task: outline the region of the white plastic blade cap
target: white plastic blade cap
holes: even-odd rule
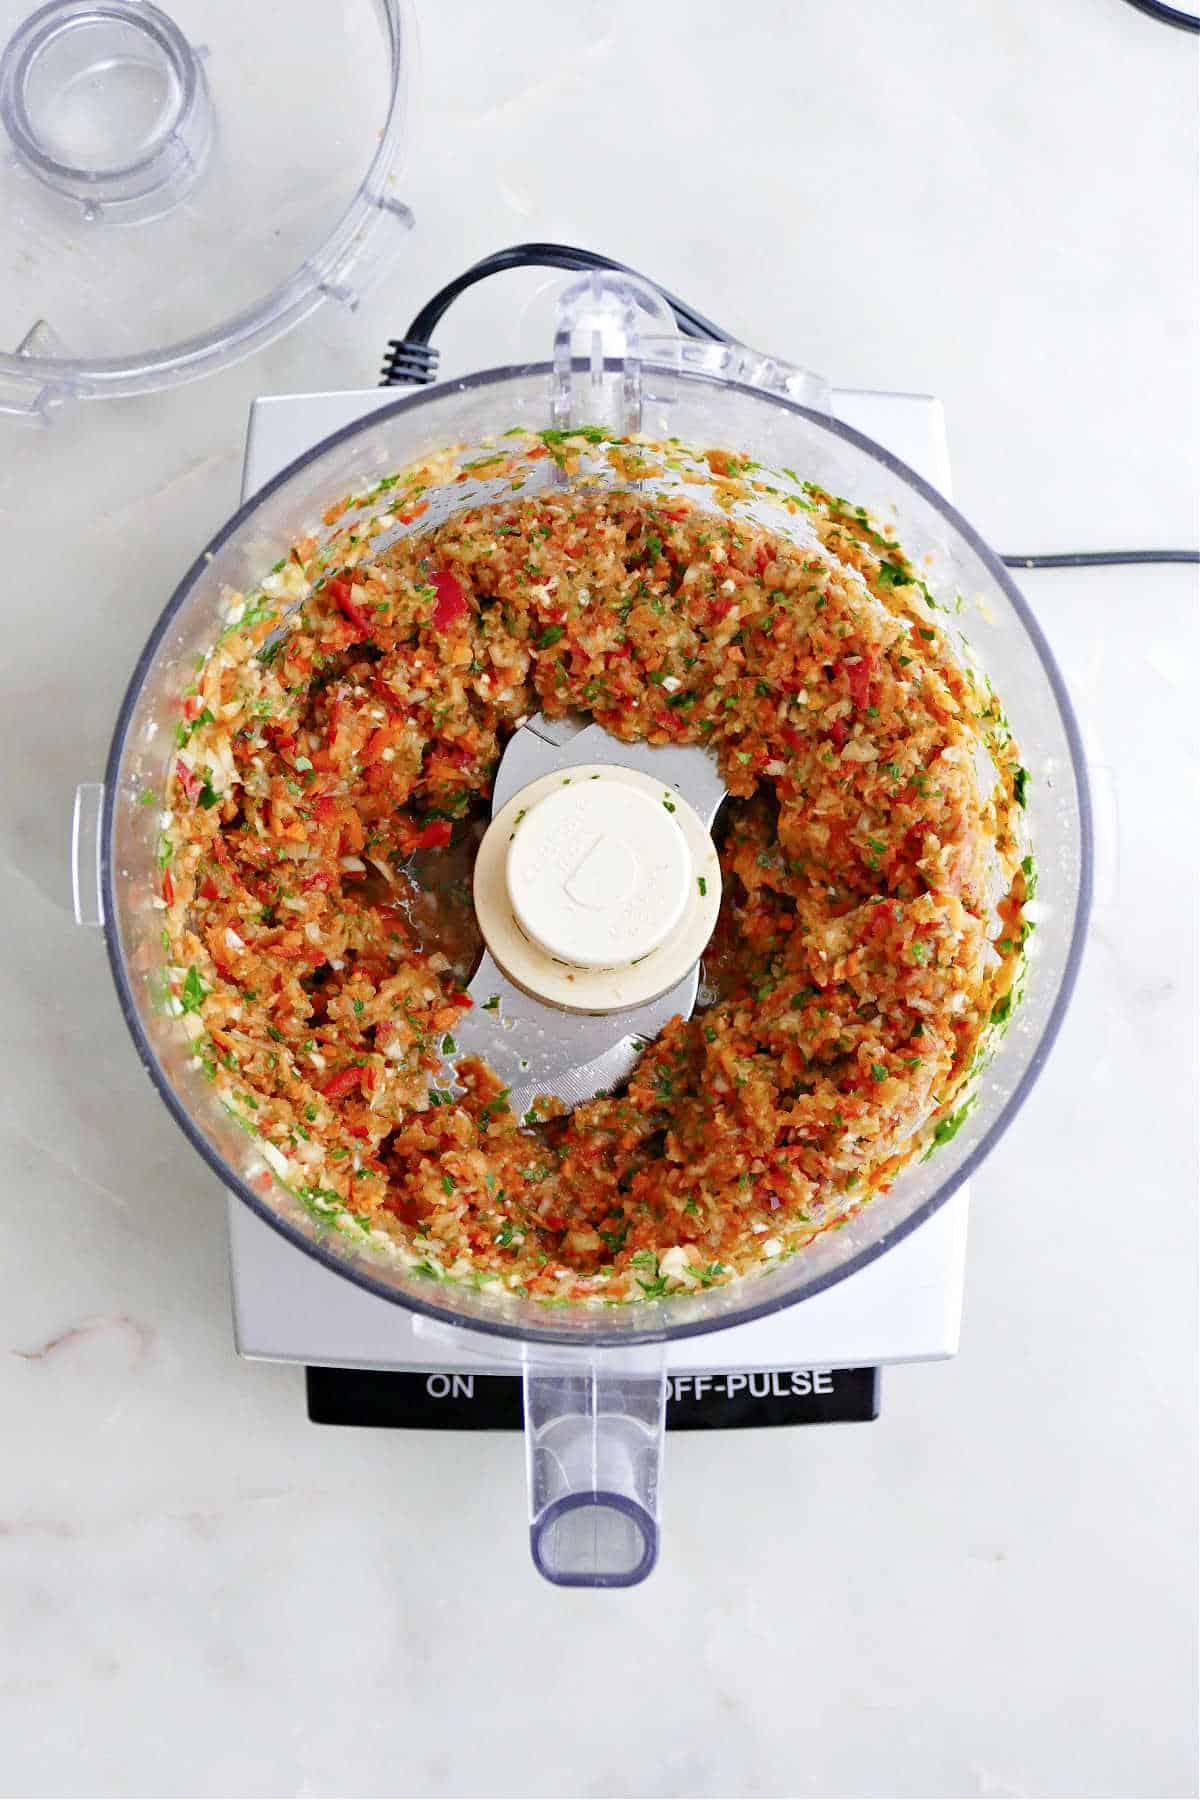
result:
[[[657,798],[626,781],[563,777],[563,784],[536,802],[513,833],[506,860],[506,885],[512,910],[523,931],[550,956],[579,968],[615,968],[635,963],[661,946],[677,928],[688,903],[693,876],[688,845],[675,817],[676,797],[666,791]]]

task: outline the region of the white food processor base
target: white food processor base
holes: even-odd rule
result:
[[[804,1302],[748,1324],[668,1344],[668,1424],[697,1427],[875,1417],[880,1364],[949,1358],[959,1346],[969,1196],[965,1187],[895,1248],[853,1275]],[[235,1341],[241,1356],[309,1365],[311,1417],[327,1422],[461,1427],[519,1425],[520,1344],[446,1328],[365,1292],[287,1243],[230,1195],[229,1230]],[[398,398],[396,389],[259,397],[251,409],[243,478],[246,497],[320,439]],[[834,414],[888,448],[948,496],[950,475],[941,403],[929,396],[833,390]],[[382,1402],[380,1387],[362,1387],[366,1371],[400,1372],[411,1377]],[[337,1385],[339,1370],[356,1372]]]

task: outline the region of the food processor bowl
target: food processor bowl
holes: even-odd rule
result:
[[[77,905],[83,918],[103,925],[120,1002],[140,1056],[170,1113],[225,1186],[292,1244],[367,1291],[453,1328],[521,1341],[525,1361],[533,1549],[540,1570],[563,1584],[624,1585],[646,1575],[656,1552],[666,1341],[735,1326],[804,1300],[850,1275],[903,1239],[959,1188],[1013,1120],[1050,1051],[1076,978],[1090,898],[1091,820],[1080,738],[1064,686],[1037,620],[998,559],[942,496],[885,450],[828,415],[819,381],[735,346],[702,344],[667,336],[654,296],[619,278],[590,276],[567,291],[553,362],[488,370],[400,398],[316,446],[253,496],[203,550],[169,601],[133,673],[116,727],[104,782],[82,790],[76,820]],[[222,594],[251,589],[338,497],[365,493],[391,472],[453,444],[467,463],[515,426],[535,432],[571,422],[735,451],[767,469],[786,469],[887,519],[934,594],[963,608],[955,620],[1003,701],[1029,775],[1025,815],[1040,874],[1025,996],[954,1135],[836,1228],[784,1262],[729,1285],[617,1307],[544,1304],[436,1280],[318,1222],[268,1172],[255,1140],[225,1111],[192,1060],[177,1020],[163,1010],[158,808],[141,800],[167,791],[179,697],[222,625]],[[427,492],[430,508],[417,530],[501,495],[484,470]],[[772,529],[798,534],[803,520],[771,512]],[[386,490],[365,511],[389,506]]]

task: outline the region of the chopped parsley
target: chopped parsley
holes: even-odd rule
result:
[[[972,1109],[973,1101],[968,1100],[962,1107],[939,1122],[934,1131],[929,1147],[921,1161],[928,1161],[936,1149],[949,1142],[957,1135]]]
[[[180,1003],[185,1014],[197,1011],[210,991],[201,979],[198,969],[194,965],[189,968],[181,990]]]

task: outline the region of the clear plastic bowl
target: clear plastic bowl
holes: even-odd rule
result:
[[[608,1411],[626,1424],[646,1397],[638,1382],[660,1380],[663,1341],[729,1327],[801,1301],[860,1269],[916,1228],[963,1183],[1014,1118],[1049,1053],[1073,985],[1083,942],[1090,888],[1090,816],[1080,739],[1063,683],[1038,624],[1005,569],[956,511],[922,479],[857,432],[786,396],[797,387],[772,364],[769,391],[727,377],[730,367],[747,370],[726,347],[657,343],[642,348],[641,428],[652,436],[737,449],[769,467],[786,466],[896,522],[899,537],[914,560],[930,557],[933,592],[963,595],[973,649],[1002,697],[1031,777],[1026,818],[1041,872],[1027,992],[996,1057],[981,1077],[977,1104],[956,1136],[929,1161],[911,1167],[848,1222],[769,1273],[705,1292],[620,1309],[544,1308],[533,1302],[438,1284],[325,1234],[280,1186],[264,1196],[248,1179],[263,1167],[251,1140],[235,1127],[200,1074],[192,1072],[178,1025],[155,1010],[151,977],[161,962],[155,810],[138,804],[143,790],[166,787],[177,698],[216,632],[221,590],[249,588],[336,497],[369,488],[382,474],[451,443],[473,445],[516,424],[536,430],[563,416],[563,364],[496,369],[406,397],[328,439],[273,480],[231,519],[184,576],[141,656],[120,712],[107,769],[96,850],[108,948],[124,1014],[150,1076],[185,1134],[227,1187],[293,1244],[372,1293],[460,1328],[521,1339],[532,1368],[572,1373],[594,1414],[614,1363],[594,1353],[619,1348],[622,1373]],[[602,413],[627,403],[630,359],[607,359],[602,379],[590,386]],[[472,481],[437,494],[431,516],[477,504],[483,491]],[[624,1541],[630,1529],[623,1499],[613,1541]],[[559,1495],[556,1530],[570,1559]]]

